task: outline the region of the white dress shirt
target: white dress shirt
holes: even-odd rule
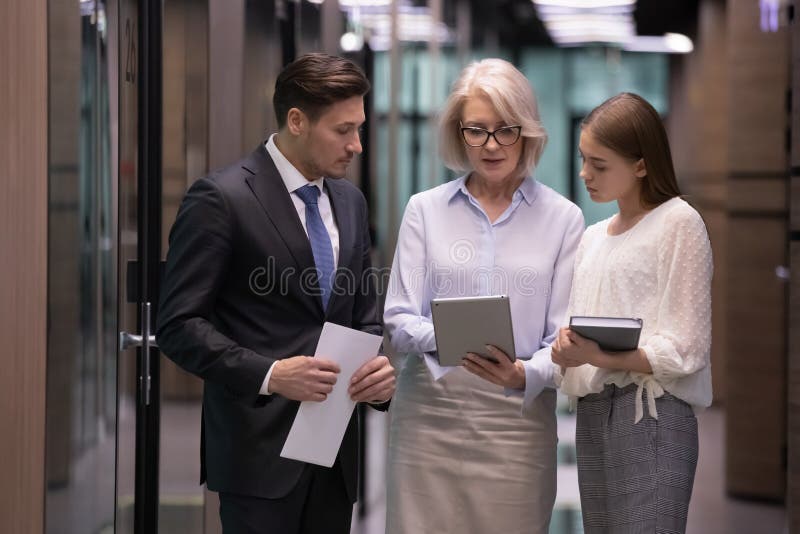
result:
[[[526,390],[506,390],[507,395],[524,395],[523,410],[531,406],[544,387],[554,387],[550,347],[564,321],[570,290],[574,257],[584,226],[583,216],[579,208],[559,194],[530,177],[526,178],[514,193],[509,207],[493,223],[465,186],[465,177],[415,195],[408,202],[401,226],[390,278],[383,321],[396,351],[424,358],[433,376],[437,380],[452,368],[442,368],[431,355],[436,349],[430,304],[432,298],[507,294],[510,301],[516,357],[523,360],[526,377]]]
[[[306,218],[306,205],[296,192],[300,188],[310,184],[317,186],[321,192],[318,203],[319,212],[330,237],[333,251],[334,261],[338,266],[339,246],[339,233],[333,214],[329,197],[324,187],[324,177],[311,181],[305,178],[288,160],[280,151],[274,141],[275,134],[272,134],[265,145],[266,149],[273,161],[288,191],[306,234],[308,234]],[[260,388],[260,394],[270,395],[268,385],[274,367],[274,363],[270,368]]]

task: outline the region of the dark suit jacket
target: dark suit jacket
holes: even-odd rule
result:
[[[306,464],[278,456],[300,404],[278,395],[263,396],[258,393],[269,368],[276,360],[297,355],[313,355],[323,323],[327,321],[380,335],[374,279],[362,276],[370,267],[367,205],[361,191],[345,180],[325,179],[339,233],[340,244],[337,277],[339,290],[330,295],[327,311],[323,311],[315,276],[308,276],[315,265],[311,248],[288,191],[263,144],[243,161],[196,181],[187,191],[170,234],[170,244],[157,321],[157,341],[162,351],[182,368],[204,379],[201,480],[212,490],[267,498],[282,498],[294,488]],[[355,414],[350,421],[334,468],[341,467],[351,503],[356,499],[358,430]]]

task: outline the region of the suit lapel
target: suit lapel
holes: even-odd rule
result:
[[[316,268],[310,244],[289,193],[271,158],[262,143],[251,155],[242,166],[246,170],[253,174],[245,179],[247,183],[293,257],[299,270],[298,275],[310,268]],[[321,310],[322,306],[320,296],[308,296],[316,302],[316,308]]]
[[[339,269],[345,269],[349,266],[355,242],[355,229],[351,222],[351,218],[347,211],[349,207],[342,186],[337,180],[331,179],[326,179],[325,182],[331,203],[333,213],[339,233],[339,251],[337,267],[337,278],[339,275]],[[349,287],[353,284],[345,283],[334,284],[333,291],[328,303],[328,309],[331,310],[335,300],[339,297],[341,290]]]

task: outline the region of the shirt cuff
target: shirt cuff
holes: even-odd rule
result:
[[[436,353],[437,348],[434,329],[431,323],[420,320],[420,322],[415,329],[412,335],[412,339],[417,340],[417,349],[422,353]]]
[[[560,389],[562,385],[564,379],[564,375],[562,372],[561,366],[554,363],[552,368],[553,376],[553,381],[555,388]]]
[[[272,393],[269,389],[269,384],[270,378],[274,369],[276,361],[270,367],[259,391],[259,394],[264,395],[272,395]]]
[[[436,351],[431,352],[427,352],[422,355],[425,363],[435,382],[439,380],[454,369],[456,368],[452,366],[441,366],[438,361],[438,356]]]
[[[526,381],[524,390],[511,389],[505,388],[506,396],[523,396],[523,411],[531,407],[537,396],[546,388],[555,388],[554,379],[554,371],[553,364],[550,357],[550,346],[538,351],[528,360],[523,360],[523,365],[525,372]]]

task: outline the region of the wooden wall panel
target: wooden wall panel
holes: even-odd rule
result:
[[[787,409],[788,413],[787,432],[788,445],[787,488],[788,494],[787,519],[790,527],[789,532],[800,532],[800,276],[796,273],[800,273],[800,240],[793,240],[790,244],[791,268],[794,275],[791,280],[790,297],[789,357],[788,372],[788,400]],[[791,200],[793,205],[800,205],[800,195],[793,194]],[[794,123],[793,132],[800,132],[800,124]]]
[[[788,121],[786,94],[788,87],[788,33],[784,25],[775,32],[763,32],[760,26],[759,3],[748,0],[730,0],[726,5],[729,78],[728,197],[730,245],[727,258],[727,398],[726,403],[727,437],[726,486],[730,493],[742,496],[780,500],[784,498],[786,486],[786,440],[787,284],[776,275],[776,268],[788,265],[787,248],[788,215],[786,197],[788,186],[786,132]]]
[[[3,341],[0,356],[0,427],[6,437],[0,441],[0,466],[4,482],[0,485],[0,532],[35,534],[43,530],[45,435],[46,302],[47,206],[47,6],[46,0],[4,0],[0,6],[0,99],[0,243],[0,337]]]
[[[790,180],[790,229],[795,232],[800,231],[800,162],[793,162],[793,174]],[[800,135],[800,121],[796,121],[792,129],[792,136],[795,138]],[[797,98],[800,98],[800,87],[798,87],[797,93]],[[800,138],[797,143],[800,144]]]
[[[787,422],[787,505],[787,520],[790,532],[800,532],[800,10],[800,0],[792,0],[795,16],[790,28],[791,40],[791,69],[792,113],[790,122],[791,140],[791,152],[790,156],[791,170],[790,209],[790,270],[791,274],[789,305],[789,346],[787,392],[788,399],[787,408],[788,413]]]
[[[788,32],[785,26],[780,26],[777,32],[762,32],[760,25],[761,15],[759,9],[759,3],[751,0],[730,0],[727,4],[727,17],[729,32],[728,58],[730,86],[730,149],[729,154],[730,170],[734,173],[763,173],[767,171],[786,173],[786,160],[785,127],[787,123],[786,94],[789,84],[787,77],[789,60]]]
[[[714,276],[712,286],[712,375],[715,404],[725,403],[726,324],[727,253],[728,233],[727,223],[728,109],[728,63],[719,60],[726,57],[726,28],[725,3],[718,0],[700,2],[698,14],[698,31],[695,37],[695,53],[672,58],[670,77],[670,109],[667,124],[675,167],[681,189],[688,199],[701,213],[708,229],[714,256]]]
[[[733,180],[728,189],[728,210],[735,214],[740,212],[762,214],[779,214],[784,217],[786,213],[786,197],[787,179],[785,175],[781,177],[769,176],[761,176],[750,178]]]
[[[48,144],[49,162],[48,265],[56,267],[48,273],[48,315],[57,318],[48,325],[48,353],[47,376],[48,386],[46,414],[46,485],[60,486],[68,484],[73,443],[71,439],[72,411],[75,398],[73,391],[75,349],[79,346],[81,329],[80,320],[80,256],[77,252],[82,246],[78,229],[81,228],[78,193],[81,189],[79,183],[80,71],[81,22],[79,17],[74,16],[74,5],[63,1],[49,1],[48,6],[48,48],[51,61],[49,65],[48,80],[50,103],[48,113],[49,127]]]
[[[731,248],[731,257],[736,260],[729,263],[728,346],[732,348],[728,362],[728,391],[726,434],[727,447],[726,464],[728,492],[737,495],[779,499],[784,495],[785,481],[784,450],[785,444],[786,391],[785,384],[785,284],[775,276],[775,267],[785,261],[785,222],[779,218],[769,219],[761,217],[732,217],[729,223],[731,236],[736,236],[736,246]]]

